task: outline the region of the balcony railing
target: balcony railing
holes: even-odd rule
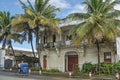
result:
[[[45,43],[44,46],[46,48],[51,48],[58,47],[56,48],[60,47],[71,46],[73,45],[70,40],[66,41],[62,41],[52,42]]]

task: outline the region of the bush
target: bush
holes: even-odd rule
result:
[[[82,72],[83,71],[77,71],[79,72],[74,72],[73,71],[72,76],[86,76],[86,73]]]
[[[120,72],[120,61],[118,62],[113,64],[113,68],[115,72]]]
[[[107,63],[103,62],[102,64],[101,62],[101,73],[104,74],[111,74],[112,72],[112,63],[110,64],[111,63]]]
[[[55,73],[57,72],[61,72],[57,69],[51,69],[47,71]]]
[[[79,66],[77,65],[75,65],[74,68],[74,72],[79,72],[80,70]]]
[[[92,71],[94,69],[94,65],[89,62],[88,63],[84,63],[83,66],[83,71],[88,72]]]
[[[59,73],[61,72],[57,69],[50,69],[48,70],[46,69],[41,70],[44,72],[42,73],[53,74]]]
[[[31,71],[39,71],[39,67],[31,67],[31,69],[30,67]]]
[[[116,73],[116,72],[120,73],[120,61],[116,63],[110,63],[102,62],[100,65],[100,74],[105,75],[111,75]],[[98,70],[98,64],[91,64],[89,61],[88,63],[84,63],[82,69],[84,72],[89,73],[87,72],[92,71],[93,74],[97,74]]]
[[[15,66],[11,68],[14,70],[18,70],[18,67],[15,65]]]

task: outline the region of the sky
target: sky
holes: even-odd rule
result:
[[[78,12],[85,12],[85,8],[84,10],[85,5],[81,4],[83,1],[84,0],[50,0],[49,4],[50,2],[50,4],[55,6],[59,8],[60,8],[60,12],[57,12],[57,16],[55,16],[62,19],[65,18],[68,14]],[[21,6],[21,5],[18,0],[0,0],[0,11],[9,11],[12,17],[12,15],[14,15],[24,13],[24,11]],[[14,43],[13,46],[22,48],[26,48],[30,49],[31,48],[30,44],[29,44],[26,42],[25,41],[22,45],[20,44],[12,42]],[[115,8],[120,10],[120,5],[116,5]],[[35,0],[31,0],[29,1],[33,4]],[[26,0],[21,0],[25,3],[28,1]]]
[[[80,3],[84,0],[50,0],[49,4],[50,2],[50,4],[60,8],[61,11],[59,12],[57,12],[57,17],[61,18],[65,18],[65,15],[66,17],[69,13],[78,12],[82,12],[83,11],[83,7],[85,7]],[[9,11],[11,14],[12,15],[23,13],[24,13],[23,9],[22,9],[21,5],[18,0],[0,0],[0,11]],[[27,0],[21,0],[25,3],[27,3]],[[33,3],[34,3],[35,0],[30,0],[32,4]]]

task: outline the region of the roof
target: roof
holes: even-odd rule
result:
[[[77,19],[76,20],[70,19],[64,19],[60,21],[59,26],[60,27],[62,27],[72,25],[76,25],[81,23],[85,20],[81,20]]]

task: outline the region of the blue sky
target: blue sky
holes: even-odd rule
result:
[[[83,0],[50,0],[50,4],[60,8],[61,10],[61,11],[57,13],[57,17],[62,18],[63,18],[70,13],[75,12],[81,11],[79,12],[83,11],[83,8],[84,6],[80,4]],[[20,4],[18,0],[0,0],[0,11],[8,11],[12,14],[11,15],[19,14],[24,12],[23,9],[22,9]],[[25,3],[28,1],[25,0],[21,0]],[[29,0],[33,3],[34,3],[35,0]]]
[[[61,18],[61,19],[66,17],[68,14],[76,12],[83,12],[84,11],[83,7],[85,6],[80,3],[84,0],[50,0],[49,4],[50,2],[50,4],[60,8],[62,10],[59,12],[57,12],[57,16],[55,17]],[[24,13],[24,11],[21,7],[21,5],[18,0],[0,0],[0,11],[9,11],[11,15],[19,14]],[[26,48],[30,49],[31,48],[30,44],[29,44],[26,42],[25,42],[21,45],[22,44],[14,43],[13,41],[13,46],[22,48]],[[33,3],[34,3],[35,0],[30,0],[32,4]],[[25,3],[28,1],[25,0],[21,0]]]

